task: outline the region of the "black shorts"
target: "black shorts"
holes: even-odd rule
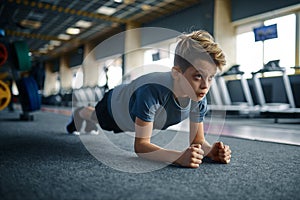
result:
[[[107,92],[106,92],[103,97],[101,101],[98,102],[95,108],[95,113],[97,117],[97,119],[102,129],[109,131],[113,131],[114,133],[118,133],[123,132],[118,126],[113,118],[110,114],[108,110],[108,97],[110,92],[112,92],[112,90],[111,90]]]

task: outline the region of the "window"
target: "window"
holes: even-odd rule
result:
[[[253,72],[257,71],[262,68],[263,64],[262,63],[263,58],[262,57],[263,53],[262,49],[262,43],[260,42],[254,42],[254,37],[253,32],[247,32],[245,33],[239,34],[237,37],[237,64],[240,64],[240,70],[245,72],[245,73],[249,75],[252,71]]]
[[[280,66],[287,68],[287,71],[290,71],[290,67],[295,66],[295,53],[296,31],[296,15],[294,14],[284,16],[268,20],[267,20],[262,23],[258,23],[246,25],[237,28],[237,49],[237,64],[240,64],[240,70],[245,72],[247,76],[248,75],[262,68],[264,63],[266,63],[271,60],[280,60]],[[277,24],[278,38],[267,40],[263,42],[255,42],[253,30],[254,27],[265,25],[267,26],[273,24]]]
[[[115,57],[117,58],[108,59],[99,63],[99,74],[98,85],[102,87],[106,85],[106,82],[108,87],[110,89],[111,89],[118,85],[122,82],[122,58],[120,57]]]
[[[170,54],[169,49],[164,47],[165,48],[150,49],[145,51],[144,56],[144,64],[147,65],[155,64],[156,65],[160,65],[166,67],[172,67],[172,61],[170,58]]]
[[[73,70],[72,86],[73,89],[78,89],[82,87],[83,85],[83,74],[82,67],[81,67],[77,69],[73,69],[72,72]]]
[[[280,60],[280,66],[288,68],[296,66],[295,65],[295,54],[296,32],[296,18],[295,14],[291,14],[293,15],[289,15],[265,21],[263,24],[267,26],[273,24],[277,24],[278,36],[278,38],[273,39],[265,41],[265,52],[264,50],[265,63],[271,60],[281,59]]]
[[[173,39],[166,40],[159,43],[153,44],[151,46],[148,50],[145,51],[144,56],[144,65],[151,66],[161,66],[161,70],[164,71],[169,71],[169,69],[173,67],[174,54],[176,45],[177,45],[176,38],[171,38]]]

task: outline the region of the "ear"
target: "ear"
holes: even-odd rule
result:
[[[180,75],[182,74],[182,72],[180,68],[181,67],[175,66],[172,68],[172,75],[173,79],[178,80]]]

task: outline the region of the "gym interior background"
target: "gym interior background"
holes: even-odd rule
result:
[[[1,176],[0,194],[2,199],[127,199],[139,198],[148,199],[216,198],[235,199],[299,199],[300,126],[300,0],[184,0],[120,0],[94,1],[46,0],[2,0],[0,7],[0,128],[0,172]],[[146,173],[124,173],[109,167],[94,158],[84,146],[80,138],[66,134],[65,127],[72,110],[72,106],[93,105],[102,97],[104,91],[114,87],[122,81],[129,81],[137,75],[130,73],[137,66],[162,65],[172,67],[172,53],[176,45],[176,34],[203,29],[211,33],[226,53],[228,63],[224,72],[218,74],[208,96],[209,109],[208,116],[222,112],[225,118],[225,124],[215,124],[216,128],[222,126],[220,138],[231,146],[233,153],[232,162],[227,166],[214,164],[208,161],[195,171],[169,166],[159,170]],[[116,35],[120,35],[102,50],[97,46]],[[147,29],[164,29],[166,33],[147,35]],[[124,145],[128,148],[132,145],[130,141]],[[93,136],[87,134],[88,140],[93,140]],[[177,126],[170,131],[178,130]]]

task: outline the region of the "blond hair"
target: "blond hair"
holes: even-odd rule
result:
[[[193,66],[193,62],[197,59],[201,59],[206,60],[212,62],[221,70],[226,63],[225,56],[222,50],[219,45],[215,42],[213,37],[206,31],[202,30],[198,30],[200,31],[195,31],[189,34],[186,34],[179,37],[181,40],[176,47],[174,61],[174,65],[180,67],[183,72],[189,67]]]

